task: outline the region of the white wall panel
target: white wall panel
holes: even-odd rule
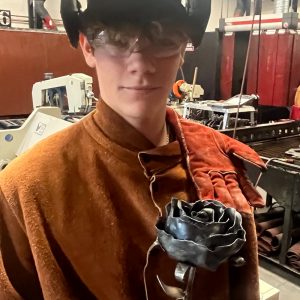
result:
[[[26,0],[0,0],[0,9],[5,9],[10,10],[13,15],[28,15],[28,8],[27,10],[28,5]]]

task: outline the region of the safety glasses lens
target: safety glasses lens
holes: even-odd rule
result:
[[[101,48],[114,56],[118,56],[125,57],[130,56],[132,52],[146,51],[156,57],[166,57],[174,55],[180,52],[181,46],[187,39],[186,35],[182,32],[168,28],[164,28],[160,25],[154,24],[151,27],[139,29],[132,27],[126,26],[122,29],[109,28],[104,30],[97,30],[90,36],[89,40],[94,48]]]

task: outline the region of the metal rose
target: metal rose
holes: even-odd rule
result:
[[[202,267],[211,271],[215,271],[219,265],[238,252],[243,245],[246,239],[245,237],[246,233],[242,226],[242,217],[235,209],[226,207],[218,201],[214,200],[207,200],[205,201],[199,200],[194,203],[188,203],[172,197],[171,201],[166,207],[166,217],[161,217],[156,225],[159,244],[168,254],[172,258],[179,262],[198,267]]]

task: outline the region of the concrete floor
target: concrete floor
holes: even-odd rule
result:
[[[279,296],[279,300],[299,300],[300,298],[300,281],[298,286],[277,275],[264,268],[260,267],[259,269],[260,279],[271,285],[276,288],[280,291]]]

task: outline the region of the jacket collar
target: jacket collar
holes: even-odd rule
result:
[[[142,151],[149,149],[155,148],[155,145],[151,142],[142,134],[132,126],[124,119],[111,108],[101,99],[97,104],[96,112],[93,114],[94,121],[101,130],[102,130],[103,134],[113,142],[120,145],[120,146],[129,150],[137,152]]]

